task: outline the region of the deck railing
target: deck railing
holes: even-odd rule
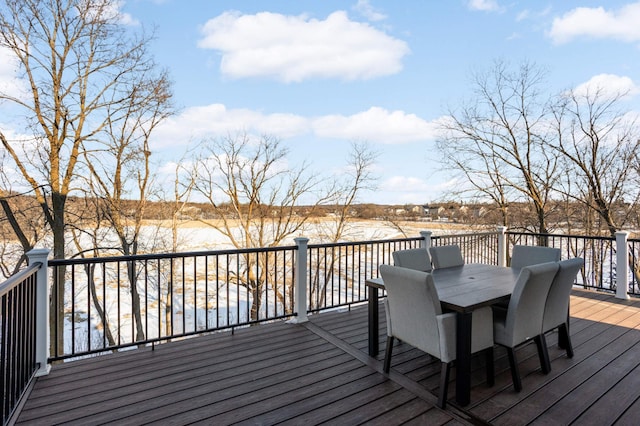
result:
[[[636,297],[640,296],[640,239],[628,239],[628,245],[629,249],[627,254],[628,260],[628,265],[630,265],[630,270],[628,273],[628,293]]]
[[[385,263],[392,263],[392,252],[397,250],[415,248],[425,244],[424,237],[410,238],[309,245],[307,253],[308,287],[309,294],[307,308],[308,312],[315,312],[326,309],[336,308],[366,301],[368,295],[364,280],[378,275],[378,265]]]
[[[3,396],[2,405],[0,409],[3,425],[8,422],[23,395],[39,368],[36,358],[36,303],[37,273],[43,264],[35,264],[15,275],[0,285],[0,384]]]
[[[200,333],[233,328],[294,316],[293,292],[294,284],[293,268],[296,246],[287,247],[178,253],[48,261],[53,279],[52,300],[64,300],[64,305],[52,310],[54,328],[51,336],[53,352],[51,360],[59,360],[76,356],[180,338]]]
[[[305,318],[307,313],[361,303],[367,300],[366,278],[377,275],[379,263],[391,263],[391,252],[400,249],[417,247],[425,242],[423,237],[401,239],[328,244],[305,245],[302,251],[299,245],[286,247],[95,258],[58,260],[49,261],[52,279],[52,300],[64,300],[63,305],[52,308],[52,361],[179,338],[201,333],[245,326],[267,321],[299,317]],[[303,265],[307,273],[299,279],[303,286],[297,286],[296,265]],[[299,293],[305,299],[300,302],[295,301]],[[298,276],[302,268],[297,267]]]
[[[626,233],[619,233],[616,237],[623,237],[622,242],[618,242],[616,238],[591,236],[552,234],[536,234],[513,232],[507,232],[508,254],[514,244],[529,245],[542,245],[561,249],[562,258],[581,257],[585,259],[585,265],[578,277],[576,284],[588,289],[611,291],[617,291],[617,273],[627,277],[625,286],[621,287],[620,291],[635,296],[640,296],[636,269],[640,266],[637,262],[640,251],[640,240],[626,239]],[[626,250],[627,255],[622,254],[621,261],[617,257]],[[624,250],[619,250],[619,246]]]
[[[635,269],[640,247],[640,240],[562,235],[548,235],[507,232],[504,227],[495,232],[434,236],[424,231],[420,237],[328,244],[308,244],[308,239],[297,239],[294,246],[282,247],[83,259],[52,260],[48,262],[52,293],[51,320],[44,364],[53,361],[143,345],[219,330],[247,326],[261,322],[285,319],[304,322],[308,313],[348,306],[366,301],[368,296],[365,279],[378,276],[378,265],[392,262],[392,252],[400,249],[449,244],[459,244],[467,262],[507,265],[513,244],[548,245],[561,248],[564,257],[580,256],[585,258],[585,267],[576,284],[586,288],[617,292],[618,297],[626,297],[628,293],[639,295]],[[627,277],[623,286],[617,287],[618,277]]]
[[[479,233],[458,234],[438,236],[431,236],[431,245],[436,246],[454,244],[459,245],[466,263],[481,263],[497,265],[501,264],[500,257],[500,247],[502,232],[485,232]]]

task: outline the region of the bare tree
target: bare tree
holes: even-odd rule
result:
[[[227,237],[233,246],[237,248],[275,247],[302,229],[308,219],[308,215],[301,216],[296,213],[296,206],[306,197],[313,195],[315,208],[330,198],[329,195],[316,195],[320,182],[306,171],[306,165],[302,165],[299,169],[290,169],[286,164],[287,149],[283,147],[279,139],[269,136],[263,136],[254,141],[246,133],[204,142],[203,155],[197,160],[194,189],[204,197],[214,210],[217,221],[206,222]]]
[[[179,235],[179,219],[183,215],[186,208],[195,184],[194,177],[187,168],[183,158],[175,164],[173,182],[173,190],[172,199],[169,205],[171,220],[171,252],[175,253],[179,251],[180,246]],[[164,294],[164,307],[165,327],[168,336],[171,332],[173,321],[172,313],[173,309],[172,293],[169,288],[173,285],[173,276],[169,276],[165,287],[162,283],[158,283],[159,289],[159,294]],[[171,266],[169,271],[174,271],[174,263],[176,259],[170,258]],[[207,297],[205,303],[208,307],[209,302]]]
[[[546,148],[557,150],[562,156],[566,178],[558,188],[565,196],[582,204],[588,212],[594,212],[599,220],[599,224],[586,221],[584,225],[590,227],[596,233],[603,229],[612,236],[623,227],[637,205],[638,198],[637,179],[638,150],[640,146],[639,131],[635,117],[618,108],[626,93],[609,93],[600,87],[593,87],[583,92],[573,90],[563,93],[554,108],[555,128],[557,135],[556,142]]]
[[[66,204],[73,187],[83,149],[91,149],[91,145],[110,122],[116,121],[120,109],[127,109],[132,82],[137,81],[140,73],[146,73],[155,66],[145,50],[150,39],[147,35],[133,36],[131,30],[123,26],[117,2],[110,0],[4,0],[0,6],[0,48],[8,49],[16,58],[20,74],[26,86],[26,93],[18,94],[0,91],[0,100],[6,101],[14,109],[16,117],[24,117],[24,121],[16,123],[16,127],[29,130],[25,138],[11,140],[4,132],[0,132],[3,147],[12,159],[26,184],[31,187],[53,234],[53,253],[56,258],[65,257]],[[64,291],[58,291],[58,299],[52,301],[52,309],[63,309]],[[60,268],[56,282],[64,286],[64,268]],[[63,327],[63,315],[59,315],[58,329]]]
[[[321,203],[331,198],[331,194],[319,195],[320,182],[308,173],[304,164],[298,169],[290,169],[286,163],[287,149],[282,146],[279,139],[269,136],[263,136],[255,140],[245,133],[204,142],[202,154],[195,164],[194,177],[194,190],[204,197],[216,213],[216,220],[204,222],[224,235],[234,247],[239,249],[277,246],[303,229],[309,218]],[[273,273],[268,266],[268,253],[261,253],[256,255],[246,254],[243,272],[237,271],[237,282],[244,286],[252,296],[250,315],[252,319],[257,319],[269,274]],[[307,215],[299,215],[296,208],[306,198],[313,198],[312,205]]]
[[[102,232],[103,228],[103,222],[101,216],[104,208],[100,199],[95,197],[91,192],[87,192],[81,200],[84,204],[86,211],[94,214],[93,218],[83,223],[83,226],[75,226],[71,227],[70,232],[76,251],[76,256],[81,258],[94,257],[98,257],[106,251],[112,249],[111,243],[108,240],[104,241],[106,233]],[[101,296],[96,283],[96,270],[97,264],[93,263],[85,263],[82,266],[86,275],[90,298],[96,313],[101,321],[104,337],[110,346],[116,346],[116,340],[111,329],[111,323],[109,319],[107,304]],[[88,237],[91,243],[88,248],[83,246],[81,242],[83,236]],[[89,327],[91,326],[89,321],[87,325],[87,332],[90,333]],[[102,282],[103,287],[107,286],[107,282]]]
[[[557,159],[555,152],[542,149],[549,136],[547,122],[549,118],[548,99],[543,96],[541,89],[544,85],[544,72],[533,64],[523,63],[517,71],[510,71],[504,62],[497,62],[488,72],[474,74],[474,100],[459,111],[451,111],[443,123],[443,133],[437,144],[444,154],[447,166],[457,169],[468,178],[473,193],[477,196],[488,198],[499,205],[503,213],[503,224],[507,222],[507,208],[510,201],[525,201],[531,204],[536,217],[535,230],[543,234],[549,232],[547,220],[553,186],[558,177]]]
[[[117,249],[122,255],[129,256],[138,254],[142,245],[152,246],[154,241],[141,241],[140,237],[145,210],[153,190],[152,183],[153,176],[150,162],[151,152],[149,146],[149,139],[155,128],[172,113],[170,85],[166,73],[157,76],[140,74],[140,80],[133,82],[125,103],[115,105],[115,110],[108,109],[109,115],[114,120],[109,120],[103,131],[104,139],[94,144],[95,150],[84,149],[83,154],[86,167],[90,173],[89,186],[92,196],[102,201],[99,206],[101,213],[100,217],[105,219],[117,236],[119,243]],[[135,341],[145,340],[135,260],[127,263],[127,274],[132,306],[132,312],[136,328]]]
[[[632,218],[638,205],[637,175],[638,151],[640,145],[639,132],[635,116],[619,109],[626,92],[611,92],[602,87],[591,86],[581,90],[571,90],[561,94],[554,109],[557,143],[550,147],[562,154],[566,178],[561,183],[560,190],[567,199],[577,202],[584,207],[580,217],[583,229],[590,234],[608,233],[612,237]],[[635,263],[633,254],[630,254],[628,262],[637,279],[640,277],[640,267]],[[593,250],[594,256],[603,256],[599,250]],[[595,277],[601,277],[600,271],[595,271]],[[593,263],[602,267],[602,261]]]
[[[178,252],[180,242],[178,235],[180,217],[185,214],[186,209],[195,185],[195,177],[188,169],[188,167],[183,158],[175,164],[173,183],[173,192],[170,206],[171,224],[172,237],[171,246],[172,252]]]
[[[35,247],[36,243],[40,240],[45,232],[45,226],[42,216],[38,211],[39,207],[31,197],[5,190],[0,187],[0,273],[6,278],[18,272],[27,262],[26,253]]]
[[[509,225],[509,203],[514,200],[513,189],[504,175],[508,167],[497,155],[493,155],[491,149],[484,140],[467,139],[459,133],[460,126],[465,126],[460,122],[456,122],[453,126],[445,126],[443,136],[438,142],[439,148],[445,155],[445,162],[450,168],[459,172],[461,181],[465,183],[451,194],[464,197],[467,192],[476,200],[488,199],[496,206],[501,218],[501,223],[504,227]],[[468,117],[461,120],[468,121]]]
[[[354,206],[362,192],[375,189],[377,178],[372,172],[372,168],[378,155],[366,142],[352,142],[348,160],[343,179],[335,181],[335,190],[331,191],[333,198],[327,202],[334,207],[332,220],[324,221],[319,228],[322,232],[321,238],[328,243],[335,243],[344,239],[347,233],[350,220],[355,214],[353,210]],[[317,259],[314,278],[310,284],[310,293],[318,296],[312,300],[311,309],[323,307],[326,299],[326,288],[331,279],[332,275],[336,273],[336,266],[341,260],[336,251],[331,250],[324,252],[322,259]]]

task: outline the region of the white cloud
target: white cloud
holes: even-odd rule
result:
[[[118,20],[119,20],[121,24],[128,26],[139,26],[140,24],[139,20],[138,20],[128,13],[119,12],[118,16]]]
[[[519,22],[528,19],[530,15],[530,11],[526,9],[517,14],[516,18],[516,22]]]
[[[371,5],[370,0],[358,0],[356,5],[352,8],[361,14],[366,18],[371,21],[375,22],[387,19],[387,16],[380,12],[375,8]]]
[[[310,118],[288,113],[274,113],[268,114],[247,109],[228,109],[222,104],[211,105],[188,108],[179,115],[171,118],[161,125],[154,134],[153,146],[157,149],[189,145],[193,139],[197,141],[207,137],[224,136],[242,131],[251,134],[267,134],[285,139],[306,134],[324,138],[342,139],[347,141],[358,140],[386,144],[397,144],[434,139],[439,127],[436,121],[430,122],[403,111],[390,111],[380,107],[372,107],[368,110],[348,116],[336,114]]]
[[[324,20],[311,19],[305,16],[287,16],[280,14],[264,12],[253,15],[242,15],[236,12],[226,12],[208,21],[202,29],[203,38],[198,42],[198,47],[217,50],[222,53],[220,69],[223,74],[232,78],[269,77],[285,82],[298,82],[312,78],[338,78],[344,80],[368,79],[398,73],[402,68],[402,58],[410,52],[406,43],[374,28],[368,24],[351,21],[345,12],[339,11],[331,14]]]
[[[614,97],[622,95],[637,95],[640,91],[640,87],[634,83],[632,79],[626,76],[620,76],[612,74],[600,74],[593,77],[589,80],[577,86],[573,91],[577,96],[592,97],[597,93],[603,96],[610,97]]]
[[[401,192],[423,192],[428,190],[429,186],[425,180],[418,178],[414,177],[400,176],[393,176],[388,179],[384,181],[381,187],[386,191]]]
[[[489,11],[499,11],[500,7],[496,0],[469,0],[468,4],[468,8],[472,10]]]
[[[640,2],[635,2],[627,5],[615,11],[606,10],[602,7],[593,8],[581,7],[573,9],[559,18],[555,18],[548,35],[554,42],[559,44],[569,42],[576,38],[583,36],[595,38],[610,38],[630,42],[640,41]]]
[[[18,69],[18,61],[14,54],[9,49],[0,47],[0,92],[6,95],[17,97],[23,97],[27,90],[27,87],[24,81],[18,78],[16,73]]]
[[[393,176],[383,181],[379,186],[380,193],[388,193],[393,194],[393,200],[388,203],[400,204],[407,203],[413,203],[417,200],[428,200],[433,194],[432,189],[425,180],[414,177],[400,176]]]
[[[341,138],[349,140],[364,140],[388,144],[394,144],[425,140],[434,138],[437,127],[434,123],[426,121],[413,114],[409,114],[402,111],[391,111],[378,107],[372,107],[368,110],[350,116],[338,115],[329,115],[315,119],[313,123],[314,132],[319,136],[324,137]]]
[[[543,9],[535,10],[525,9],[517,13],[515,18],[516,22],[529,21],[539,21],[543,18],[545,18],[550,14],[552,10],[551,5]]]
[[[101,5],[93,5],[93,8],[88,11],[91,14],[95,16],[100,14],[103,18],[117,20],[120,24],[128,26],[136,26],[140,25],[140,22],[128,13],[122,12],[126,2],[123,0],[117,0],[103,7]]]
[[[169,119],[158,128],[154,136],[154,146],[159,147],[164,147],[189,144],[191,140],[196,140],[211,136],[231,135],[243,130],[249,133],[267,134],[284,138],[304,133],[310,128],[306,119],[297,115],[283,113],[265,114],[247,109],[227,109],[223,104],[213,104],[205,106],[190,107],[177,116]]]
[[[389,204],[402,204],[407,203],[411,204],[424,202],[440,198],[442,194],[459,188],[447,182],[434,183],[432,178],[422,178],[411,176],[404,176],[396,175],[384,180],[380,185],[376,194],[381,200],[378,202]],[[381,199],[386,196],[390,199]]]

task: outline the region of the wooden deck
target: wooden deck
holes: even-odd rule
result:
[[[490,388],[484,383],[482,358],[475,359],[471,405],[462,409],[454,405],[455,386],[450,386],[449,403],[445,411],[434,406],[440,365],[431,358],[403,343],[395,347],[391,374],[381,374],[385,327],[381,324],[381,354],[376,360],[367,356],[367,318],[366,305],[347,312],[331,312],[312,316],[309,323],[298,325],[281,322],[238,330],[234,333],[219,333],[141,349],[56,365],[49,376],[38,380],[16,424],[179,424],[196,423],[212,425],[240,424],[343,425],[370,424],[390,425],[407,424],[494,424],[499,425],[550,424],[567,425],[639,424],[640,415],[640,300],[621,301],[604,294],[577,290],[573,292],[571,333],[576,356],[570,360],[555,345],[556,333],[548,335],[553,370],[547,375],[541,374],[534,344],[524,345],[518,352],[523,382],[523,392],[514,393],[504,349],[496,348],[496,384]]]

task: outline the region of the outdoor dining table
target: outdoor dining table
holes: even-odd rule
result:
[[[464,266],[436,269],[432,271],[434,282],[443,310],[457,312],[456,333],[456,402],[462,406],[468,405],[470,401],[472,312],[476,309],[509,299],[520,271],[519,269],[482,264],[465,264]],[[375,357],[378,353],[378,347],[379,317],[378,312],[379,290],[384,290],[384,283],[382,278],[371,278],[366,280],[366,284],[369,288],[368,311],[368,323],[369,355]]]

